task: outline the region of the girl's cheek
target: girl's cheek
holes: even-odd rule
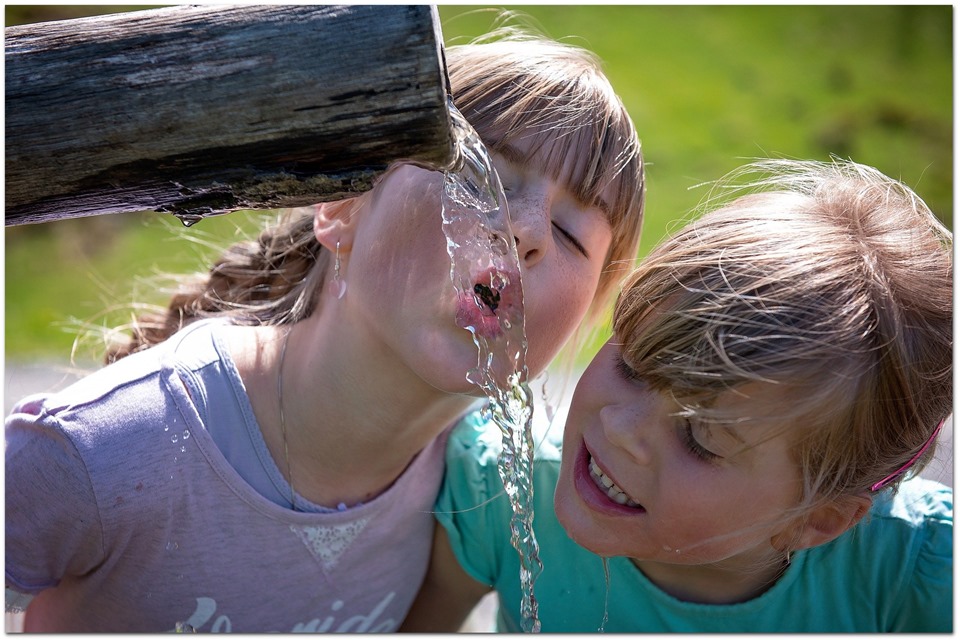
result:
[[[596,295],[599,285],[599,274],[596,275],[590,274],[582,284],[577,302],[580,317],[584,317],[587,313]]]

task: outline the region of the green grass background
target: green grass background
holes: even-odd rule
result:
[[[597,53],[638,127],[647,162],[648,198],[641,255],[658,242],[677,220],[685,218],[706,193],[691,187],[717,178],[751,158],[772,156],[825,160],[832,154],[872,165],[912,186],[952,229],[953,213],[952,6],[802,6],[510,5],[508,9],[524,14],[547,35],[579,44]],[[101,216],[5,229],[5,348],[7,360],[67,360],[80,324],[111,326],[129,317],[123,306],[135,301],[163,303],[166,296],[147,279],[157,272],[203,270],[214,257],[215,248],[250,231],[257,215],[240,212],[206,220],[188,230],[171,216],[149,213]],[[491,29],[498,11],[465,5],[439,6],[446,45],[462,43]],[[6,5],[6,25],[134,9],[126,6],[52,6]],[[79,352],[80,359],[100,356],[93,342]]]

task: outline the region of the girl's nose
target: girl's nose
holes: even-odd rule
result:
[[[547,243],[550,236],[552,196],[550,189],[545,186],[525,189],[509,201],[511,220],[519,258],[527,268],[531,267],[542,259],[546,251]]]
[[[653,461],[653,446],[652,437],[654,430],[653,425],[649,424],[649,417],[644,417],[643,412],[638,410],[636,406],[623,406],[611,405],[601,409],[599,417],[603,432],[609,442],[617,448],[624,452],[638,464],[646,466]]]

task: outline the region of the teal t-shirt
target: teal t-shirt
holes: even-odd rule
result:
[[[602,558],[570,541],[553,513],[553,493],[559,470],[559,448],[547,440],[538,446],[534,468],[535,530],[543,569],[534,586],[542,632],[597,632],[602,626],[604,632],[755,632],[778,633],[819,632],[952,632],[953,595],[952,534],[952,489],[918,477],[903,483],[895,496],[888,491],[878,495],[869,515],[857,526],[830,543],[794,554],[791,564],[775,586],[753,600],[731,605],[709,605],[679,601],[660,590],[626,557],[608,559],[608,582]],[[494,587],[499,595],[498,631],[520,632],[519,555],[510,543],[510,506],[496,467],[501,438],[498,428],[472,413],[457,426],[448,443],[446,477],[437,505],[437,518],[446,529],[461,566],[476,580]]]

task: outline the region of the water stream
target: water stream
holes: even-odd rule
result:
[[[459,325],[469,330],[478,349],[478,366],[468,373],[468,379],[482,388],[489,400],[489,414],[502,433],[503,448],[498,463],[498,470],[512,507],[511,542],[520,555],[521,605],[521,626],[525,632],[538,632],[540,628],[533,586],[542,569],[538,546],[533,529],[533,405],[525,360],[527,345],[524,327],[523,301],[518,255],[500,180],[478,135],[451,103],[450,110],[454,136],[462,159],[459,170],[445,172],[443,203],[443,227],[451,260],[451,275],[460,303],[457,319]]]
[[[602,620],[598,632],[602,633],[605,631],[605,627],[609,619],[609,606],[610,582],[609,559],[606,557],[602,557],[602,561],[605,580],[605,587],[604,608]]]

